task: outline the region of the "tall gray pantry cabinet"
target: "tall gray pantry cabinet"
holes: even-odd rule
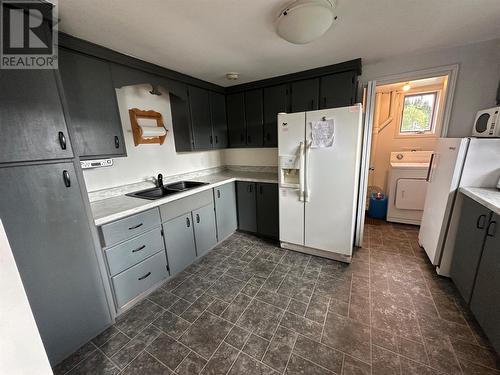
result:
[[[4,141],[0,147],[0,217],[3,223],[47,354],[52,365],[56,364],[111,324],[112,320],[96,253],[91,224],[86,208],[88,202],[84,196],[78,162],[74,157],[67,117],[61,103],[62,92],[58,72],[50,70],[2,70],[0,74],[0,124]]]

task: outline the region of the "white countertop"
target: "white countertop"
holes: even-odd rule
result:
[[[256,172],[224,171],[224,172],[207,175],[192,179],[192,180],[209,183],[208,184],[160,199],[156,200],[150,200],[122,195],[90,203],[95,223],[98,226],[120,219],[127,216],[153,208],[178,199],[234,181],[248,181],[253,182],[278,183],[278,177],[276,173]]]
[[[500,191],[495,188],[487,188],[465,187],[461,187],[460,192],[484,206],[499,215],[500,215]]]

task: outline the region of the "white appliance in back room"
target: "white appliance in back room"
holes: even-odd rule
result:
[[[454,240],[457,228],[461,205],[461,198],[458,194],[459,187],[495,187],[500,173],[500,139],[454,138],[439,138],[430,167],[429,183],[419,235],[419,243],[425,250],[432,264],[436,266],[438,274],[449,277],[454,245]]]
[[[388,202],[387,221],[408,224],[419,225],[422,217],[425,202],[427,187],[427,178],[432,151],[399,151],[397,152],[391,152],[389,176],[388,181]]]
[[[355,229],[361,157],[362,135],[362,106],[359,104],[354,106],[297,113],[278,115],[279,183],[280,242],[282,247],[303,252],[348,262],[351,260]]]

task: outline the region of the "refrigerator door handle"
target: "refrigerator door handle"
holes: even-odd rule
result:
[[[304,185],[305,179],[304,172],[305,166],[304,155],[305,151],[304,142],[300,142],[299,149],[299,199],[300,201],[304,201],[304,189],[305,191]]]
[[[304,177],[305,181],[304,186],[305,184],[304,193],[304,201],[308,203],[310,196],[310,190],[308,174],[309,169],[310,151],[312,143],[312,140],[308,140],[310,141],[306,141],[305,154],[305,168]]]
[[[426,180],[428,182],[430,182],[431,175],[433,163],[435,155],[435,153],[432,153],[431,156],[427,173]]]

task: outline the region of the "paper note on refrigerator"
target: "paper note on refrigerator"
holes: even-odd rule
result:
[[[312,139],[311,148],[321,148],[332,147],[334,139],[334,119],[324,119],[326,120],[316,121],[310,122],[311,130],[311,137]]]

